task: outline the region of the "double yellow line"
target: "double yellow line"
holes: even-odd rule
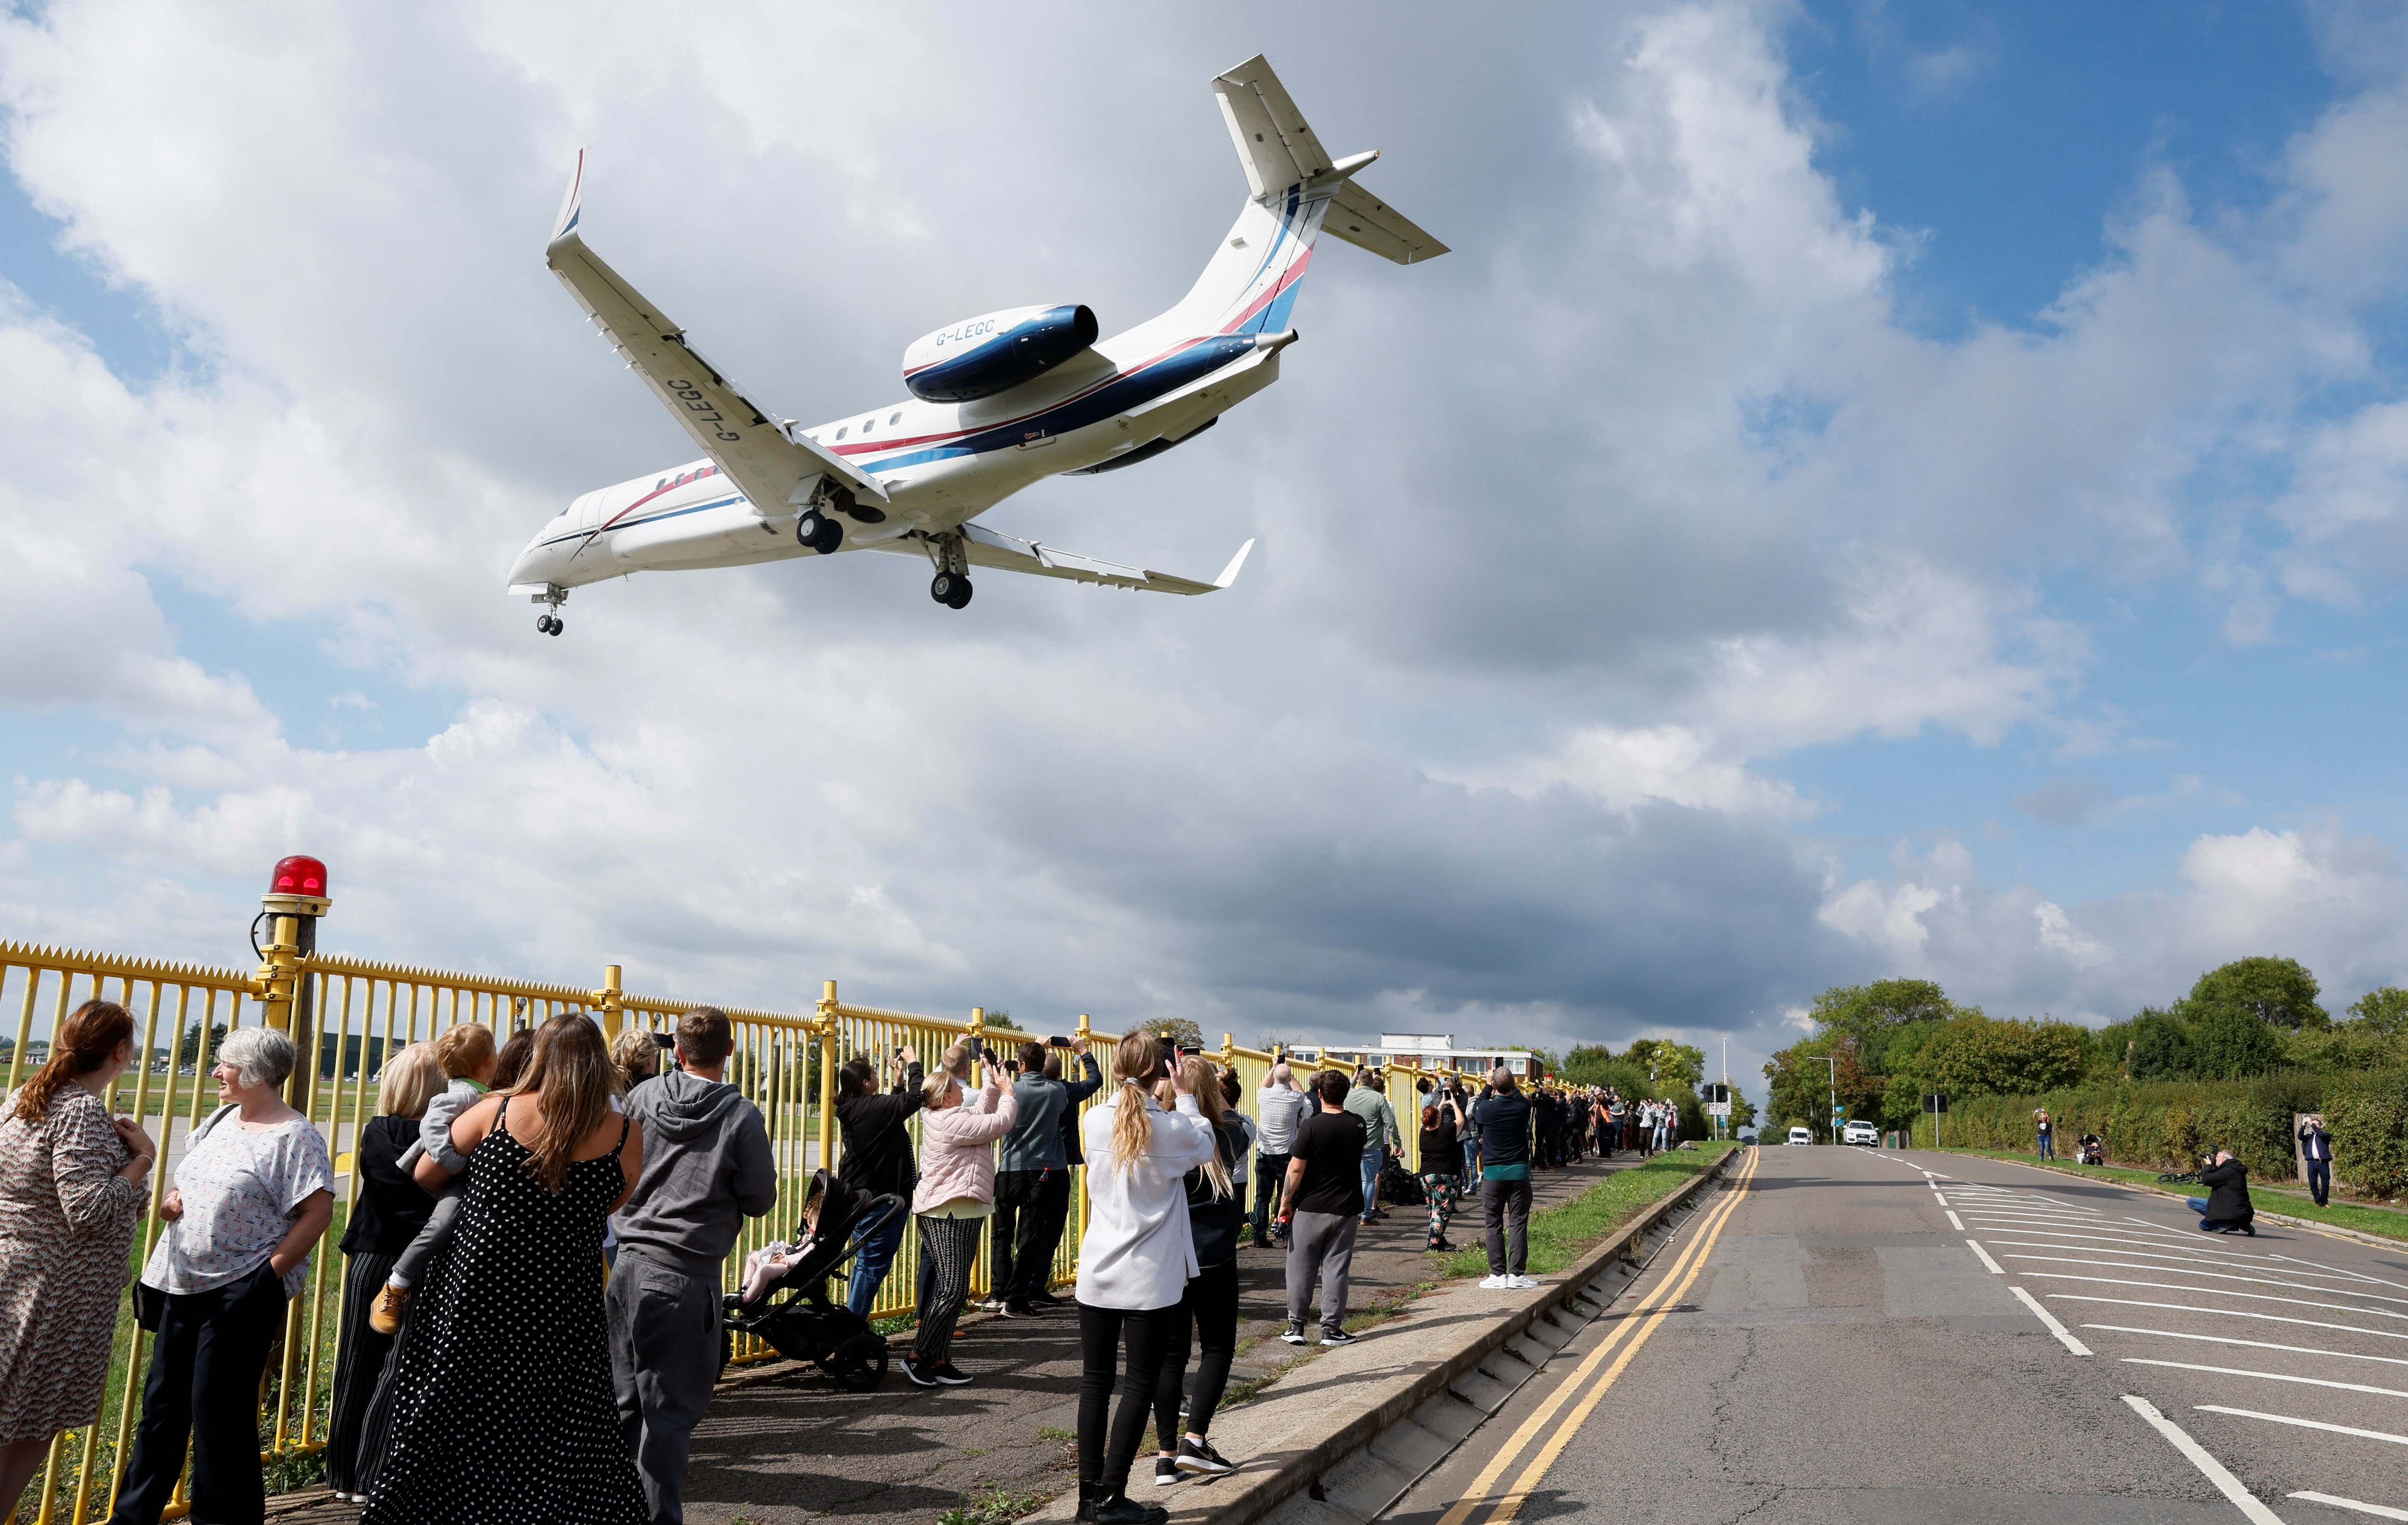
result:
[[[1508,1525],[1603,1397],[1658,1327],[1679,1304],[1706,1264],[1717,1238],[1740,1204],[1761,1157],[1752,1149],[1731,1192],[1706,1216],[1698,1233],[1657,1283],[1547,1400],[1506,1439],[1464,1496],[1444,1514],[1439,1525],[1462,1525],[1485,1505],[1495,1505],[1483,1525]],[[1498,1489],[1516,1462],[1551,1423],[1555,1427],[1501,1493]]]

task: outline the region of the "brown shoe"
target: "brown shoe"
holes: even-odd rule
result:
[[[389,1336],[396,1334],[407,1314],[411,1289],[388,1284],[382,1288],[371,1307],[368,1323],[376,1332]]]

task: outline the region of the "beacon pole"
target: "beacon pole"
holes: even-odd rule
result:
[[[307,856],[289,856],[275,864],[269,891],[262,897],[263,911],[271,923],[271,940],[265,955],[275,973],[289,983],[285,1027],[295,1046],[294,1065],[286,1086],[287,1102],[307,1113],[318,1063],[319,1023],[314,1011],[315,983],[305,962],[316,952],[318,921],[330,908],[327,870],[322,861]],[[271,1004],[270,1022],[277,1014]]]

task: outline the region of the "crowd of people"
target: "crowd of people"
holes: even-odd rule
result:
[[[1236,1072],[1139,1032],[1109,1050],[1110,1077],[1084,1037],[998,1052],[967,1039],[925,1063],[910,1046],[848,1062],[835,1079],[840,1161],[816,1193],[909,1205],[858,1219],[843,1304],[868,1316],[910,1231],[917,1231],[916,1316],[901,1368],[924,1388],[969,1384],[952,1349],[985,1248],[988,1312],[1020,1319],[1075,1306],[1082,1356],[1078,1438],[1082,1519],[1113,1525],[1167,1518],[1126,1491],[1150,1421],[1158,1484],[1233,1471],[1210,1436],[1237,1349],[1240,1243],[1284,1252],[1288,1343],[1344,1345],[1356,1232],[1415,1181],[1435,1251],[1465,1200],[1478,1197],[1492,1288],[1526,1288],[1531,1173],[1672,1142],[1678,1121],[1667,1104],[1492,1073],[1423,1079],[1418,1117],[1401,1121],[1374,1072],[1269,1071],[1248,1115]],[[733,1033],[724,1013],[697,1006],[667,1036],[630,1030],[609,1043],[589,1014],[566,1012],[504,1040],[474,1022],[393,1053],[378,1076],[378,1115],[356,1133],[357,1189],[340,1242],[344,1288],[325,1459],[328,1486],[377,1525],[478,1519],[680,1522],[690,1441],[725,1359],[724,1270],[745,1223],[776,1204],[777,1173],[762,1114],[724,1076]],[[192,1518],[246,1523],[265,1517],[255,1404],[270,1351],[334,1213],[337,1180],[323,1133],[283,1100],[297,1052],[283,1031],[248,1027],[222,1040],[210,1071],[221,1104],[187,1139],[134,1291],[137,1320],[153,1336],[133,1446],[117,1486],[112,1525],[156,1525],[190,1457]],[[44,1069],[7,1100],[0,1129],[0,1500],[21,1492],[56,1433],[96,1417],[130,1253],[159,1151],[136,1121],[110,1117],[105,1099],[135,1057],[134,1021],[121,1005],[94,1000],[61,1021]],[[1054,1268],[1083,1164],[1088,1199],[1072,1301],[1056,1296]],[[782,1244],[755,1258],[753,1292],[787,1264]],[[1418,1124],[1417,1175],[1403,1173],[1406,1123]]]

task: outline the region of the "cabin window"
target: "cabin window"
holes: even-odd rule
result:
[[[837,432],[835,439],[838,440],[843,440],[846,437],[849,429],[845,427],[840,427]]]
[[[899,410],[891,415],[888,421],[890,426],[899,423],[901,414]]]
[[[870,432],[876,422],[874,418],[864,422],[863,428],[865,435]]]
[[[665,489],[668,482],[668,479],[665,477],[657,481],[654,491],[657,493]]]

